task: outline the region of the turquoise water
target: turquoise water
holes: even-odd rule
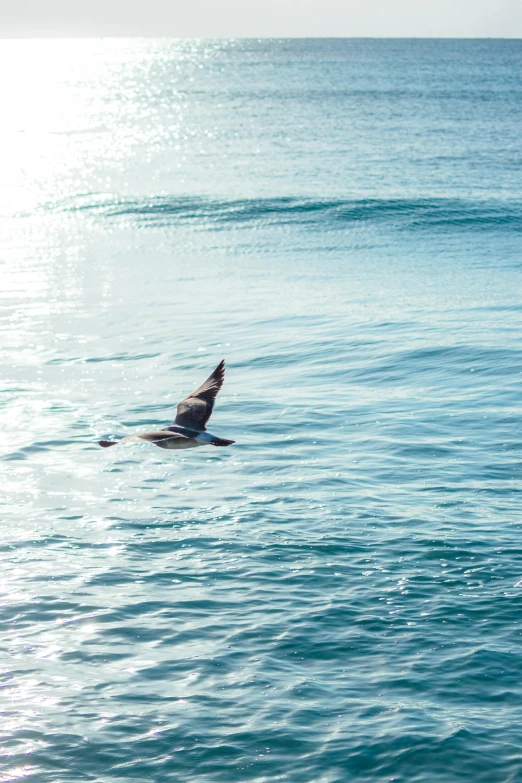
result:
[[[0,273],[0,408],[2,600],[0,780],[60,783],[181,782],[402,783],[514,783],[522,779],[520,728],[522,720],[522,460],[521,227],[522,42],[516,41],[107,41],[2,42],[2,157]],[[212,417],[212,432],[238,442],[231,448],[167,452],[141,444],[101,451],[96,440],[170,423],[177,402],[203,380],[223,356],[227,361],[227,377]]]

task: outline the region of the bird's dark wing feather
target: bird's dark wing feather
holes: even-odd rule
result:
[[[215,399],[224,381],[225,367],[225,363],[223,359],[211,375],[193,392],[177,405],[177,413],[174,424],[200,431],[204,431],[207,422],[213,410]]]

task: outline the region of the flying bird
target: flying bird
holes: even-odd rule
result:
[[[125,437],[118,441],[99,440],[99,445],[104,448],[128,441],[145,441],[165,449],[182,449],[208,445],[220,446],[224,447],[233,444],[235,441],[218,437],[206,431],[206,425],[211,415],[216,397],[224,381],[225,367],[225,361],[222,360],[211,375],[194,391],[177,405],[177,415],[172,425],[157,431],[138,433]]]

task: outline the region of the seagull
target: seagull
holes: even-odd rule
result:
[[[138,433],[125,437],[118,441],[99,440],[99,445],[104,448],[128,441],[145,441],[165,449],[184,449],[207,445],[226,447],[236,442],[218,437],[206,431],[206,425],[211,415],[216,397],[224,381],[225,363],[223,359],[210,376],[194,391],[178,404],[176,417],[172,425],[157,431]]]

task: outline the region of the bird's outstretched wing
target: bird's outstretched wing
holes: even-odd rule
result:
[[[187,441],[191,439],[179,433],[174,433],[166,431],[152,431],[150,432],[138,433],[127,437],[123,440],[140,440],[145,441],[159,445],[168,441]]]
[[[177,405],[177,415],[173,424],[199,431],[204,431],[207,422],[213,410],[215,399],[224,381],[225,367],[225,361],[222,360],[211,375],[193,392]]]
[[[146,441],[161,446],[168,442],[176,441],[188,441],[192,439],[182,434],[161,430],[163,431],[156,431],[137,433],[127,436],[118,441],[112,441],[102,440],[98,441],[99,445],[105,448],[124,442],[133,441]]]

